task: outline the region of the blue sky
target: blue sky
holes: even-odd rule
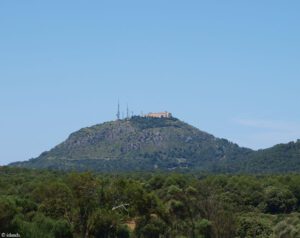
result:
[[[177,117],[203,130],[250,148],[265,148],[281,142],[287,142],[300,138],[300,77],[300,1],[123,1],[66,1],[29,1],[0,1],[0,164],[32,158],[60,143],[72,132],[83,127],[115,119],[118,97],[125,112],[126,102],[135,113],[166,110],[170,111]]]

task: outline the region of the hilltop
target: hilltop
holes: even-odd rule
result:
[[[232,161],[238,160],[252,152],[250,149],[242,148],[237,145],[226,140],[217,138],[190,125],[175,118],[151,118],[134,116],[130,119],[106,122],[95,126],[84,128],[70,135],[69,138],[49,151],[42,153],[39,157],[26,162],[22,162],[11,164],[14,166],[34,168],[46,168],[70,170],[83,170],[90,169],[100,171],[164,170],[173,170],[177,169],[188,170],[197,168],[198,170],[207,171],[217,170],[225,166],[227,170],[234,170],[230,166]]]
[[[176,118],[156,118],[136,116],[129,119],[112,121],[85,128],[71,134],[66,140],[49,151],[44,152],[38,157],[25,162],[12,163],[11,166],[44,169],[72,170],[81,171],[90,170],[104,172],[154,171],[181,171],[185,172],[196,171],[219,173],[267,173],[300,172],[300,141],[277,145],[268,149],[256,151],[241,147],[225,139],[221,139],[198,129]]]

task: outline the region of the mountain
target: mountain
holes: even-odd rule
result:
[[[13,163],[11,166],[34,168],[84,171],[89,170],[104,172],[137,171],[153,171],[157,170],[170,171],[174,170],[185,171],[200,171],[218,173],[267,173],[300,172],[300,141],[277,145],[268,149],[255,151],[241,147],[225,139],[217,138],[175,118],[151,118],[134,116],[130,119],[113,121],[85,128],[71,134],[67,140],[48,151],[43,153],[37,158],[24,162]]]
[[[243,172],[252,173],[275,173],[296,172],[300,172],[300,139],[296,142],[290,142],[286,144],[279,144],[267,149],[257,151],[249,155],[247,159],[242,162],[244,163],[239,165],[239,171]]]
[[[67,140],[48,151],[41,154],[38,158],[32,159],[26,162],[19,162],[11,164],[11,166],[34,168],[45,168],[69,170],[93,170],[106,172],[121,171],[158,170],[187,170],[212,171],[216,172],[221,171],[227,171],[232,172],[238,170],[239,165],[238,161],[242,161],[253,153],[251,149],[242,148],[237,145],[226,140],[217,138],[190,125],[175,118],[151,118],[134,116],[130,119],[113,121],[85,128],[71,134]]]

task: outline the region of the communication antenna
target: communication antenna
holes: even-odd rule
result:
[[[116,116],[117,116],[117,120],[120,120],[120,107],[119,98],[118,100],[118,108]]]
[[[127,103],[127,110],[126,115],[127,113],[127,118],[128,120],[130,116],[129,113],[129,108]]]

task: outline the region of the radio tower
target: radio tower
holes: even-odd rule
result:
[[[117,120],[120,120],[120,104],[118,99],[118,110],[116,116],[117,116]]]
[[[130,116],[129,113],[129,108],[127,103],[127,114],[126,112],[127,116],[127,118],[128,120]]]

